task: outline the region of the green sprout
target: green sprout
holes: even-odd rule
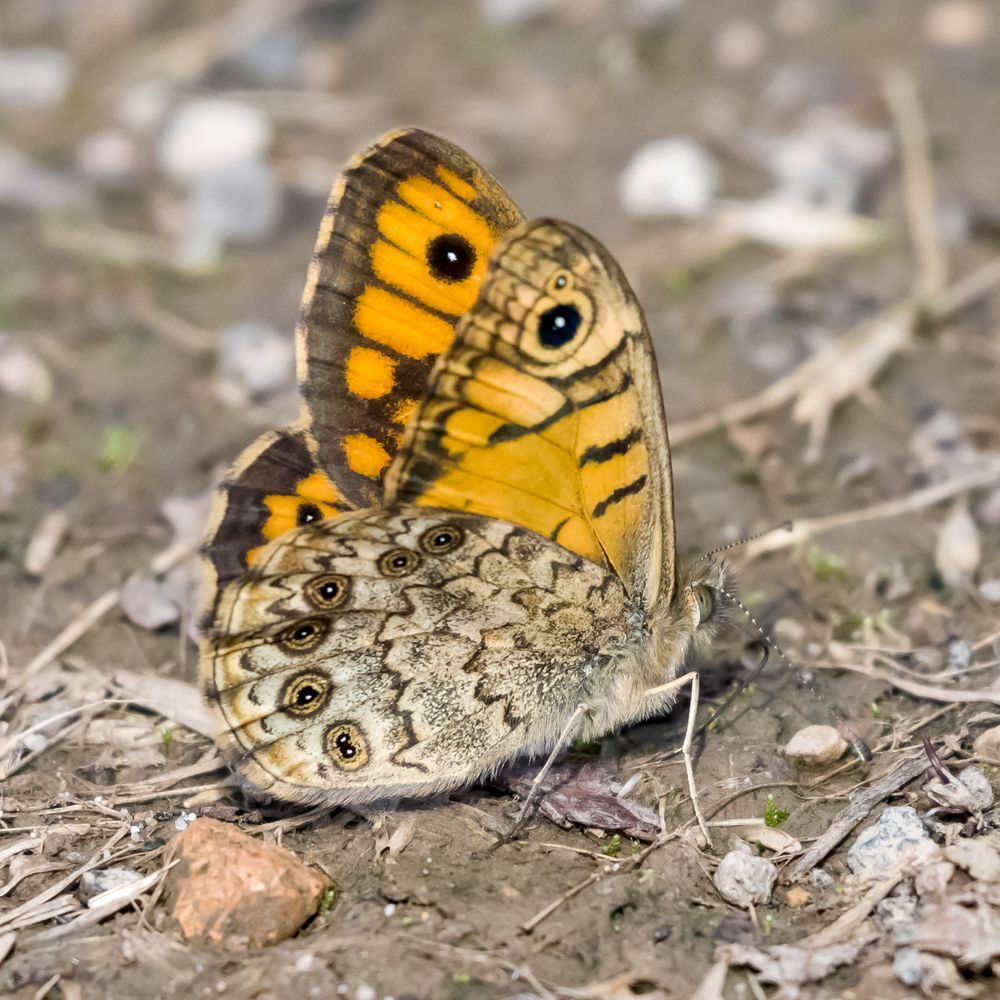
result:
[[[805,557],[807,564],[817,580],[821,582],[846,583],[848,578],[844,560],[840,555],[812,543],[805,549]]]
[[[319,904],[318,911],[318,915],[323,916],[329,913],[332,909],[335,902],[336,890],[331,887],[325,890]]]
[[[606,856],[614,858],[619,856],[621,851],[621,838],[619,834],[614,834],[609,840],[601,849],[601,853]]]
[[[112,424],[103,429],[99,446],[98,461],[103,470],[120,476],[137,460],[139,454],[141,435],[135,430],[123,424]]]
[[[766,800],[764,814],[763,816],[765,825],[770,828],[777,828],[788,818],[789,812],[779,808],[773,795],[769,793]]]

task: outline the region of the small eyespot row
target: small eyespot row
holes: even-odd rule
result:
[[[444,524],[427,529],[421,537],[420,544],[422,549],[426,552],[433,555],[441,555],[454,550],[460,546],[464,540],[463,532],[458,527],[448,524]]]
[[[316,577],[307,584],[304,591],[306,599],[311,605],[319,610],[329,610],[340,606],[345,602],[349,594],[350,587],[348,579],[344,575],[330,573]]]
[[[338,768],[349,771],[357,770],[365,765],[369,758],[367,741],[361,729],[353,722],[339,721],[332,724],[327,730],[325,736],[325,746],[327,754]]]
[[[286,629],[279,637],[279,641],[283,648],[292,653],[301,653],[313,649],[323,638],[326,632],[326,623],[317,619],[310,619],[298,623]]]
[[[300,717],[314,714],[323,708],[329,697],[332,687],[329,677],[324,672],[309,670],[295,675],[286,682],[281,690],[281,704],[289,712]]]
[[[416,570],[420,563],[420,557],[418,553],[410,549],[404,548],[396,548],[385,553],[379,558],[378,565],[379,571],[385,576],[398,578],[407,576]]]

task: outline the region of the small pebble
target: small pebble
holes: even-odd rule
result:
[[[849,850],[847,860],[853,873],[863,879],[878,879],[909,855],[920,857],[931,852],[935,846],[915,809],[909,806],[887,807],[876,822],[862,831]]]
[[[722,896],[731,903],[744,908],[752,903],[763,904],[769,901],[777,876],[777,868],[769,860],[738,850],[733,850],[726,854],[720,863],[713,877],[714,884]]]
[[[706,150],[692,139],[676,137],[653,141],[639,148],[630,159],[619,182],[619,197],[625,210],[635,216],[679,215],[689,217],[701,215],[708,209],[716,193],[719,182],[719,170],[714,160]]]
[[[968,640],[960,639],[955,639],[948,642],[947,653],[947,668],[951,671],[958,671],[966,669],[970,665],[972,653],[972,648],[971,644]]]
[[[971,797],[973,805],[982,810],[988,809],[993,805],[994,797],[992,786],[981,768],[975,765],[971,765],[963,770],[958,776],[960,782],[968,791]]]
[[[193,182],[189,208],[188,241],[197,245],[213,240],[250,242],[262,239],[272,233],[280,218],[281,188],[275,173],[263,160],[254,159],[232,163],[200,174]]]
[[[138,151],[135,143],[127,133],[118,129],[104,129],[88,136],[81,141],[76,150],[76,160],[84,174],[101,184],[113,184],[121,181],[135,172],[138,165]]]
[[[812,897],[808,889],[800,885],[796,885],[787,890],[785,894],[785,901],[788,906],[792,908],[800,908],[807,905],[812,901]]]
[[[990,578],[982,582],[979,586],[979,590],[982,597],[991,604],[1000,604],[1000,578]]]
[[[941,0],[927,9],[924,18],[924,33],[928,41],[943,48],[959,49],[971,47],[981,43],[987,38],[990,30],[991,12],[986,4],[976,0]]]
[[[81,877],[77,893],[78,898],[84,903],[106,891],[119,888],[140,881],[142,877],[138,872],[124,867],[92,870],[84,873]]]
[[[896,951],[893,963],[893,969],[897,977],[903,985],[913,988],[919,986],[922,974],[922,961],[920,952],[916,949],[911,947],[902,947]]]
[[[36,403],[46,402],[52,394],[52,379],[48,369],[35,352],[26,345],[18,342],[8,335],[0,333],[0,392],[15,398]]]
[[[280,333],[273,327],[263,321],[249,320],[236,323],[222,333],[219,358],[219,374],[236,382],[252,397],[266,397],[292,384],[294,377],[294,342],[290,336]]]
[[[72,71],[67,54],[58,49],[43,47],[0,50],[0,105],[8,109],[24,111],[50,109],[62,103],[71,83]]]
[[[550,12],[555,8],[555,0],[480,0],[479,5],[481,16],[490,23],[510,27],[516,27],[534,18]]]
[[[712,41],[713,55],[717,64],[721,69],[735,71],[751,69],[760,62],[766,49],[767,41],[765,34],[756,24],[750,21],[734,20],[726,23],[718,31]]]
[[[355,993],[355,1000],[376,1000],[377,996],[376,990],[372,987],[366,984],[359,985]]]
[[[784,750],[785,754],[797,763],[809,765],[821,765],[831,763],[839,759],[848,747],[848,743],[833,726],[812,725],[799,730],[789,741]]]
[[[270,121],[253,107],[236,101],[214,98],[196,98],[182,105],[169,124],[160,139],[158,157],[160,169],[179,183],[190,184],[200,177],[236,164],[257,160],[263,156],[271,142],[273,131]]]

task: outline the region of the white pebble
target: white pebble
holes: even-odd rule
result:
[[[979,590],[982,597],[990,603],[996,604],[1000,604],[1000,578],[990,578],[982,582],[979,586]]]
[[[355,1000],[376,1000],[377,994],[374,988],[366,984],[358,985],[355,995]]]
[[[230,100],[211,98],[199,98],[186,103],[178,110],[161,137],[158,153],[159,167],[169,176],[178,182],[190,184],[198,177],[226,167],[261,158],[271,143],[273,131],[270,121],[260,112],[251,106]]]
[[[839,759],[847,748],[848,744],[834,727],[821,725],[812,725],[803,728],[793,735],[783,752],[798,763],[817,765],[831,763]]]
[[[727,23],[721,27],[712,42],[713,53],[716,63],[720,68],[728,70],[744,70],[752,68],[762,60],[766,46],[766,38],[762,30],[755,24],[749,21],[735,20]]]
[[[863,879],[878,879],[906,857],[922,857],[934,850],[935,846],[917,813],[911,806],[887,807],[876,822],[861,832],[848,852],[848,864],[854,874]]]
[[[291,383],[294,377],[294,344],[292,338],[282,334],[264,321],[251,320],[237,323],[226,329],[222,334],[219,361],[220,374],[237,382],[253,396],[259,397],[272,394]]]
[[[696,216],[705,212],[715,196],[719,181],[719,169],[709,153],[695,141],[684,136],[652,141],[639,148],[632,156],[619,181],[619,196],[625,210],[635,216],[677,215]]]
[[[104,129],[88,136],[81,141],[76,151],[77,164],[86,175],[101,183],[113,183],[127,177],[137,169],[138,153],[134,142],[125,132],[117,129]]]
[[[991,13],[987,5],[976,0],[942,0],[928,8],[924,17],[924,33],[928,41],[943,48],[959,49],[973,46],[985,40],[990,30]]]
[[[42,110],[54,107],[62,103],[71,83],[72,71],[66,54],[58,49],[41,47],[0,50],[0,106],[19,110]]]
[[[715,886],[724,898],[735,905],[745,907],[752,903],[761,904],[769,901],[777,876],[777,868],[767,859],[737,850],[733,850],[726,854],[720,863],[713,878]]]

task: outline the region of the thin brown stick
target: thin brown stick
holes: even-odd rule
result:
[[[782,881],[788,884],[797,883],[817,865],[875,808],[889,796],[922,774],[928,765],[926,757],[921,750],[919,755],[907,761],[901,762],[894,770],[858,794],[829,825],[827,829],[806,852],[782,873]],[[941,757],[947,756],[946,751],[941,751]]]
[[[601,879],[603,873],[593,873],[582,882],[568,890],[520,926],[523,933],[531,933],[535,927],[566,902],[588,887]]]
[[[797,943],[797,947],[808,949],[817,949],[836,944],[851,936],[868,916],[878,903],[885,899],[904,877],[906,873],[905,865],[901,865],[873,884],[861,899],[842,913],[829,925]]]

